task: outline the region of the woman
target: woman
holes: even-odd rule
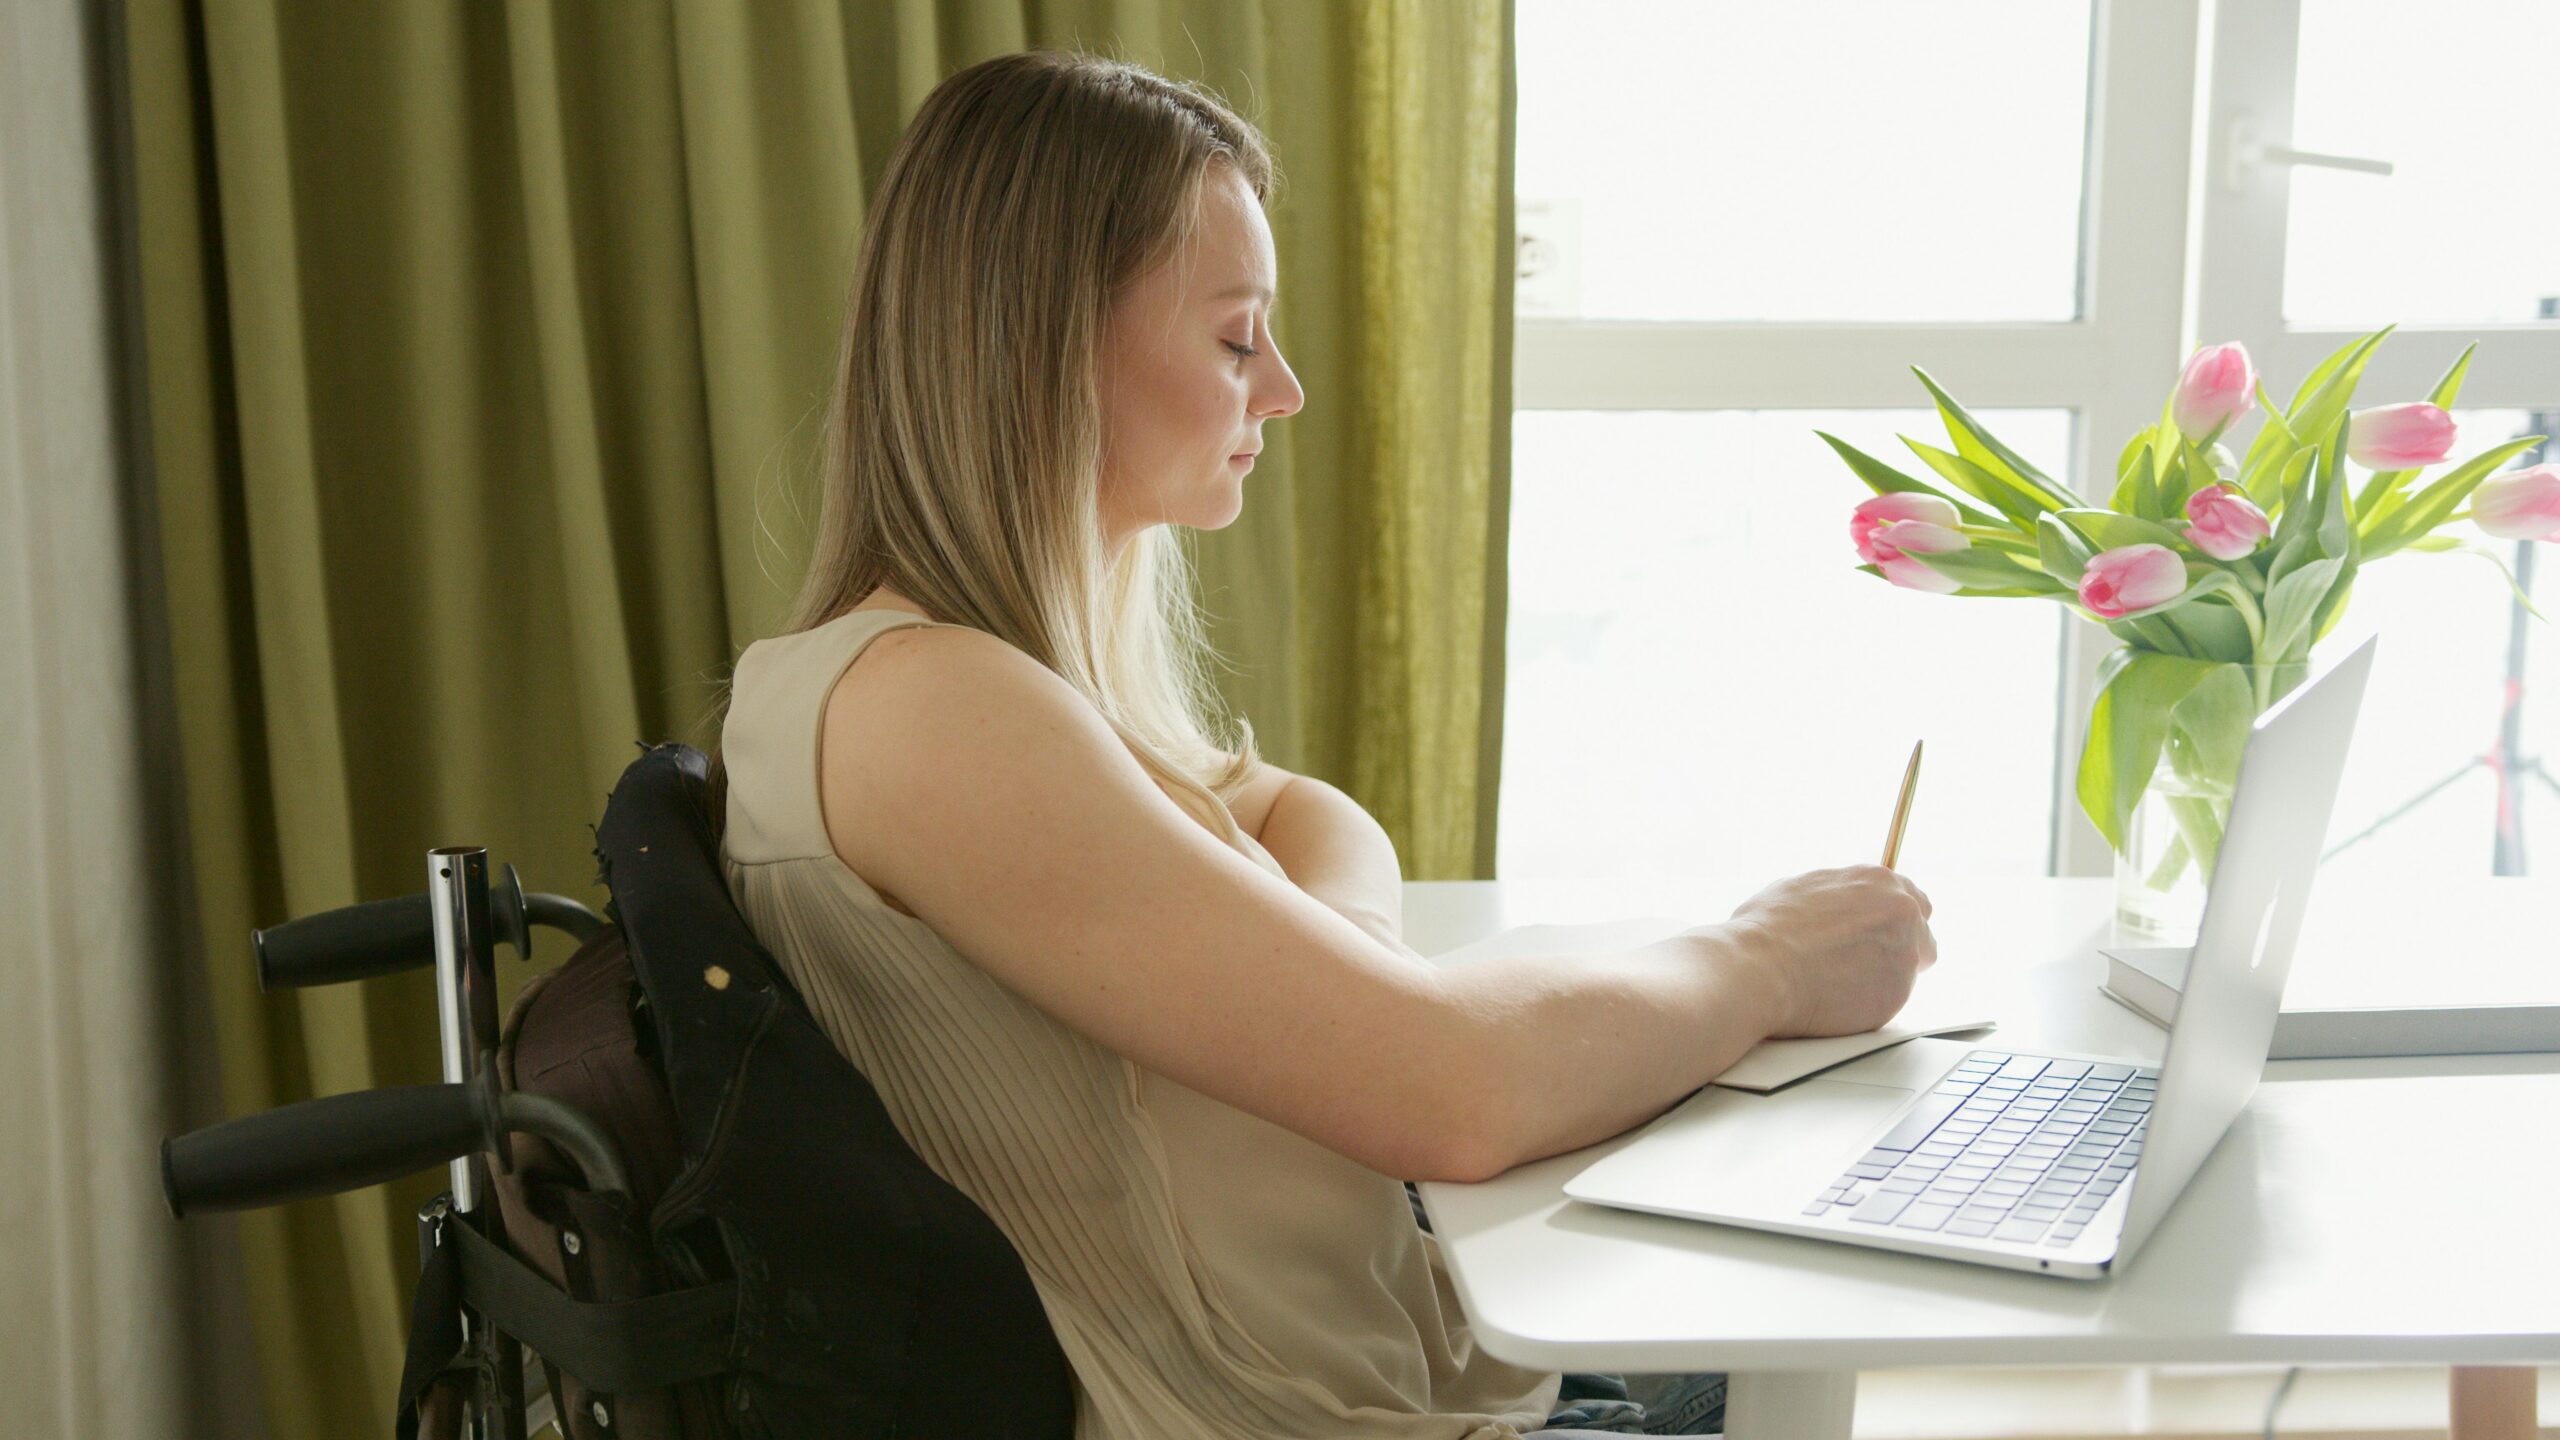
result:
[[[1273,166],[1254,129],[1198,90],[1094,57],[1022,53],[964,69],[928,96],[887,165],[858,257],[829,425],[817,552],[788,629],[739,657],[714,774],[727,876],[744,913],[924,1159],[983,1208],[1021,1252],[1076,1376],[1081,1437],[1511,1437],[1561,1422],[1705,1434],[1721,1425],[1721,1375],[1639,1380],[1643,1411],[1610,1379],[1520,1369],[1479,1351],[1404,1181],[1476,1178],[1617,1134],[1668,1108],[1765,1036],[1863,1031],[1891,1017],[1934,952],[1918,890],[1877,867],[1819,872],[1771,887],[1730,920],[1627,955],[1550,957],[1440,972],[1396,941],[1397,877],[1382,831],[1335,789],[1260,762],[1247,723],[1222,744],[1187,565],[1170,528],[1231,524],[1266,428],[1305,400],[1269,331],[1278,278],[1264,212]],[[1321,868],[1336,910],[1300,885]]]

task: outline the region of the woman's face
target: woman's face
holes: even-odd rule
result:
[[[1100,359],[1103,442],[1100,517],[1104,541],[1113,555],[1147,526],[1162,522],[1213,530],[1231,524],[1241,511],[1243,481],[1264,441],[1263,422],[1297,412],[1305,397],[1270,333],[1269,318],[1276,292],[1276,260],[1268,224],[1248,185],[1231,165],[1217,164],[1204,180],[1199,223],[1189,248],[1131,284],[1117,302],[1106,328]]]

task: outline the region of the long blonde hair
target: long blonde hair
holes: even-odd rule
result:
[[[1231,165],[1265,203],[1277,176],[1260,133],[1204,90],[1113,59],[1040,50],[992,58],[951,75],[926,98],[890,155],[863,229],[824,436],[819,519],[811,561],[783,634],[821,625],[884,584],[938,620],[975,627],[1003,639],[1059,675],[1167,767],[1231,802],[1260,761],[1249,720],[1229,716],[1209,676],[1209,646],[1184,539],[1168,524],[1149,525],[1110,558],[1097,520],[1102,446],[1098,353],[1115,297],[1190,240],[1212,165]],[[729,702],[724,688],[712,725],[710,810],[716,827],[725,811],[725,778],[716,739]]]

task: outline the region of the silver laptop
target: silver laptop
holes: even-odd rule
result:
[[[1977,1047],[1923,1090],[1814,1077],[1765,1095],[1710,1085],[1650,1124],[1637,1139],[1577,1174],[1563,1189],[1570,1198],[1604,1205],[2048,1274],[2099,1279],[2133,1256],[2244,1107],[2260,1079],[2375,648],[2373,638],[2259,716],[2247,741],[2186,984],[2159,1067],[2120,1057]]]

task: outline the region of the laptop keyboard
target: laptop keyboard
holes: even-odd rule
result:
[[[1903,1229],[2067,1247],[2132,1171],[2141,1150],[2157,1082],[2158,1070],[1977,1049],[1943,1078],[1901,1121],[1802,1212]]]

